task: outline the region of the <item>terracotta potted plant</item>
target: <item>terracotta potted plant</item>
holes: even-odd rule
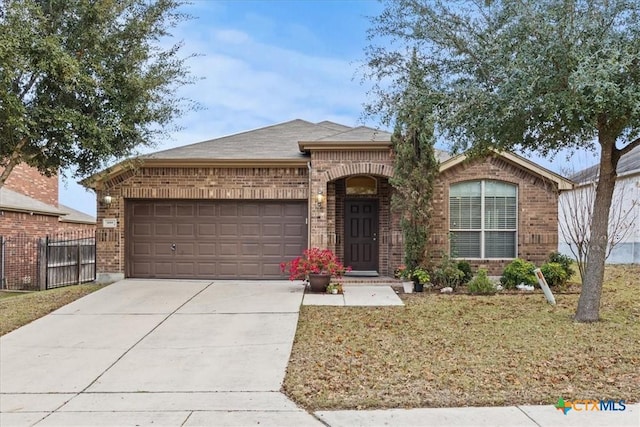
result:
[[[304,251],[302,255],[290,261],[281,263],[280,266],[281,270],[289,275],[289,280],[301,280],[308,281],[310,290],[314,292],[326,292],[326,289],[332,277],[342,277],[345,271],[350,271],[350,268],[343,265],[332,251],[328,249],[311,248]]]

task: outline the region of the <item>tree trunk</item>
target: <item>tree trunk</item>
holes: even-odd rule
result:
[[[575,319],[580,322],[594,322],[599,320],[599,313],[607,250],[608,238],[608,227],[610,211],[617,173],[616,170],[620,154],[615,146],[615,137],[600,131],[599,140],[601,146],[600,169],[599,178],[596,189],[589,243],[588,254],[586,261],[585,277],[582,278],[582,287]]]
[[[18,163],[15,161],[10,160],[5,167],[0,173],[0,188],[2,188],[12,171]]]
[[[27,138],[23,138],[17,145],[14,150],[12,154],[9,156],[4,168],[0,174],[0,188],[2,188],[11,173],[15,167],[20,163],[21,159],[22,151],[25,146],[27,142]]]

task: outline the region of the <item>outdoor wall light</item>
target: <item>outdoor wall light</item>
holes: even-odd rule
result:
[[[316,203],[318,208],[322,208],[323,203],[324,199],[324,194],[322,190],[319,190],[317,194],[316,195]]]
[[[103,205],[108,206],[112,203],[112,196],[111,196],[107,194],[107,195],[104,196],[102,200]]]

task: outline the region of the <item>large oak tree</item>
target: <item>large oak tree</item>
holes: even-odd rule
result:
[[[442,94],[436,129],[459,150],[481,153],[489,149],[537,152],[543,155],[552,155],[563,149],[600,151],[599,178],[596,189],[586,270],[576,316],[577,321],[589,322],[598,320],[608,236],[607,224],[616,177],[616,169],[619,158],[640,144],[640,3],[636,0],[523,0],[450,2],[433,0],[388,0],[380,16],[372,18],[371,44],[367,50],[368,77],[377,82],[374,92],[377,97],[367,108],[390,119],[400,100],[408,72],[406,59],[415,49],[429,74],[429,84]]]
[[[23,162],[35,167],[48,176],[75,167],[75,176],[83,176],[100,168],[110,161],[132,154],[137,147],[154,144],[156,136],[166,133],[176,117],[192,106],[189,102],[176,96],[176,89],[192,81],[185,64],[186,58],[180,56],[180,43],[170,43],[169,31],[187,17],[178,10],[182,2],[177,0],[0,0],[0,189],[16,165]]]

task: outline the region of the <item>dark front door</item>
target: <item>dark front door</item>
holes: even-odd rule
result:
[[[354,271],[378,271],[378,200],[345,200],[345,264],[352,267]]]

